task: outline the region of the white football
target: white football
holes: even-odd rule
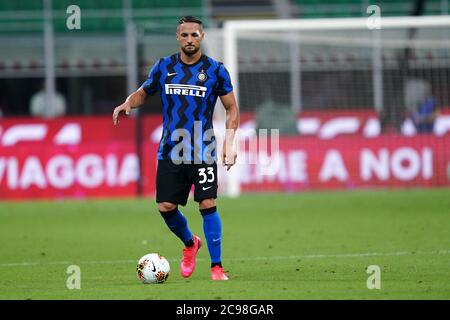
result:
[[[138,262],[136,270],[138,279],[144,283],[147,284],[162,283],[166,281],[169,275],[170,271],[170,267],[169,263],[166,258],[156,253],[151,253],[143,256]]]

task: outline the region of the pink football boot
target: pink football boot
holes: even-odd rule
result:
[[[225,272],[224,272],[223,268],[218,265],[212,268],[211,269],[211,276],[212,280],[227,280],[229,279]]]
[[[193,237],[194,243],[194,245],[190,247],[185,247],[183,250],[183,255],[180,270],[182,276],[186,278],[191,276],[194,271],[196,263],[196,255],[202,244],[201,240],[198,236],[194,235]]]

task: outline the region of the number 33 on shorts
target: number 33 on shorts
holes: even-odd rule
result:
[[[196,173],[195,184],[195,191],[197,199],[217,198],[217,191],[218,187],[217,180],[217,165],[215,164],[210,165],[204,164],[196,168],[195,175]]]
[[[214,167],[207,167],[205,168],[199,168],[198,171],[199,176],[200,180],[199,179],[199,184],[203,184],[206,182],[210,183],[215,181]]]

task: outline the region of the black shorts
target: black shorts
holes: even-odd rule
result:
[[[185,206],[192,186],[195,185],[194,198],[195,202],[199,202],[205,199],[217,198],[217,191],[218,187],[217,180],[217,164],[175,164],[170,160],[158,160],[158,164],[156,178],[156,203],[168,202]]]

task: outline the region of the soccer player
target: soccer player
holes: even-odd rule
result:
[[[180,270],[182,276],[187,278],[193,273],[196,263],[196,255],[202,244],[200,237],[192,233],[185,217],[177,205],[186,206],[191,186],[195,185],[194,200],[199,203],[199,209],[203,219],[203,229],[211,260],[211,280],[228,280],[228,275],[223,271],[221,254],[222,238],[222,223],[216,206],[217,188],[216,140],[214,136],[212,118],[218,96],[226,110],[226,130],[222,153],[222,160],[228,171],[236,162],[236,152],[233,143],[239,122],[239,112],[229,74],[223,64],[203,54],[201,50],[201,45],[204,35],[201,19],[187,15],[178,21],[176,36],[180,48],[179,53],[160,59],[153,67],[147,79],[139,89],[126,98],[124,103],[114,109],[112,122],[117,125],[119,114],[124,111],[127,116],[132,108],[136,108],[143,104],[147,96],[159,92],[162,101],[163,123],[163,131],[158,151],[158,162],[156,182],[156,200],[161,215],[168,227],[184,244],[183,255]]]

